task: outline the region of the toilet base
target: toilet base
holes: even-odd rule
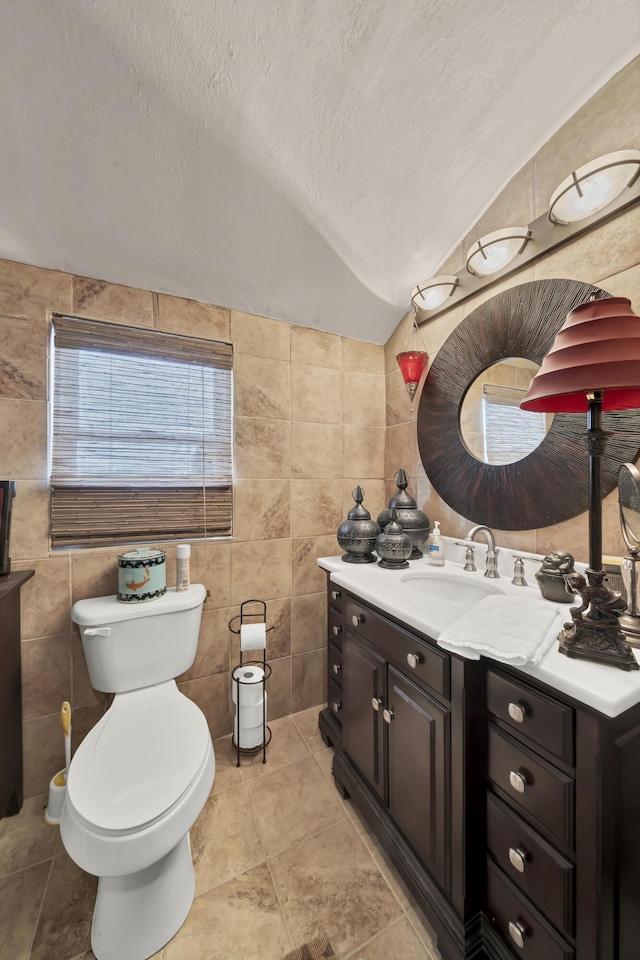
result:
[[[91,944],[96,960],[146,960],[163,947],[178,931],[187,917],[195,895],[195,880],[188,834],[162,859],[141,871],[121,877],[100,877],[91,930]]]

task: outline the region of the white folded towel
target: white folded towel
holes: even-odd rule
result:
[[[537,664],[552,645],[563,625],[565,618],[558,607],[536,598],[524,597],[508,597],[491,595],[481,600],[469,611],[444,629],[437,639],[438,645],[463,657],[477,660],[483,655],[502,662],[518,666],[528,663]]]

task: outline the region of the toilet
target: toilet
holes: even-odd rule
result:
[[[111,706],[80,744],[69,766],[66,793],[60,824],[62,842],[72,860],[83,870],[99,877],[90,943],[97,960],[145,960],[164,946],[184,923],[194,898],[195,881],[188,833],[209,797],[215,774],[215,758],[207,721],[199,708],[178,690],[175,679],[191,666],[195,658],[206,588],[196,583],[185,592],[170,589],[160,598],[140,603],[122,603],[114,596],[82,600],[73,605],[71,617],[79,626],[91,683],[95,689],[116,694]]]

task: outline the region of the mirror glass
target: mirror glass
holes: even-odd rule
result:
[[[468,452],[479,461],[489,464],[499,465],[517,462],[532,453],[544,438],[553,420],[553,414],[534,413],[521,410],[519,406],[529,387],[532,378],[540,366],[531,360],[518,357],[512,357],[501,360],[485,369],[469,386],[460,409],[459,423],[461,436]]]
[[[635,553],[640,547],[640,473],[632,463],[626,463],[621,466],[618,475],[618,484],[620,513],[622,530],[625,541],[629,550]]]

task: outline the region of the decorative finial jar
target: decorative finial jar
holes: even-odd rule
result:
[[[411,540],[412,544],[412,551],[410,559],[417,559],[423,556],[421,548],[426,542],[430,533],[430,522],[428,516],[418,507],[416,502],[407,492],[408,481],[405,470],[401,468],[396,475],[396,480],[398,491],[389,501],[388,508],[382,511],[378,517],[378,523],[383,530],[391,518],[391,510],[395,508],[398,521]]]
[[[411,554],[413,545],[411,540],[396,518],[396,508],[391,509],[391,519],[377,538],[375,542],[375,547],[379,557],[379,566],[389,569],[397,569],[409,566],[408,560]]]
[[[356,563],[368,563],[375,562],[375,557],[372,552],[375,545],[377,536],[381,533],[380,527],[376,521],[371,519],[370,513],[363,507],[364,490],[358,486],[351,492],[356,504],[349,512],[347,520],[340,524],[337,533],[338,544],[347,552],[342,557],[343,562]]]

